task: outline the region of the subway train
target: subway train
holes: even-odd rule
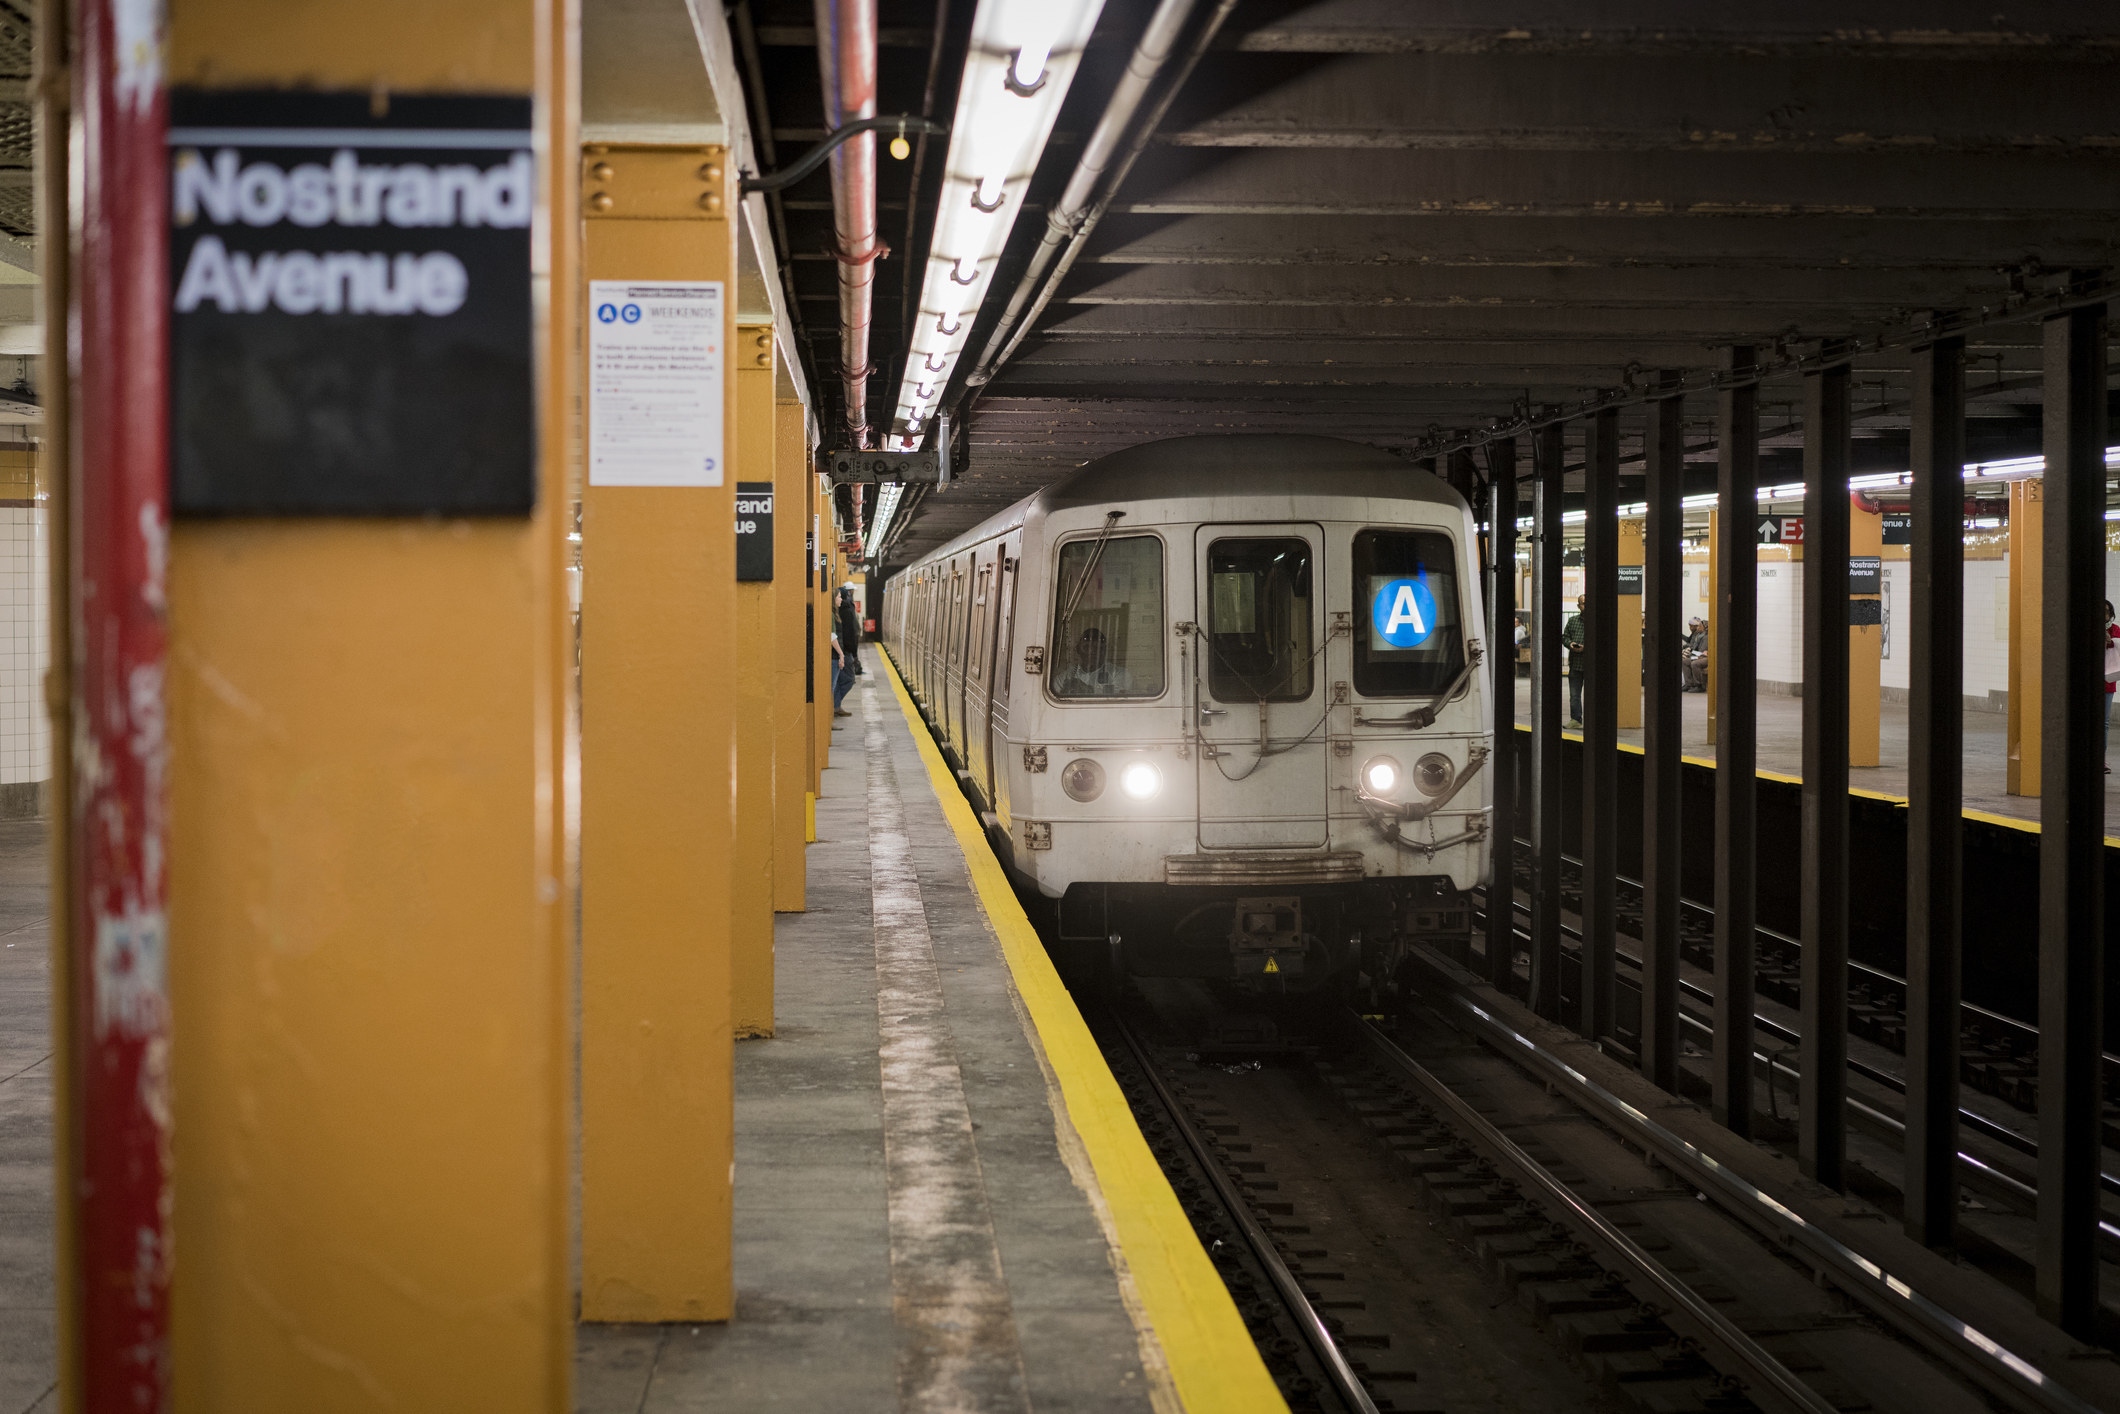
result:
[[[1493,748],[1475,526],[1468,504],[1440,478],[1374,447],[1321,436],[1190,436],[1135,446],[1088,464],[891,575],[883,595],[880,635],[1052,947],[1135,975],[1209,977],[1270,991],[1391,987],[1411,941],[1462,949],[1472,927],[1468,891],[1486,880],[1489,855],[1486,763]]]

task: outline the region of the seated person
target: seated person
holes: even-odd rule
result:
[[[1105,637],[1101,630],[1093,626],[1084,629],[1074,645],[1072,660],[1053,674],[1051,689],[1056,697],[1123,697],[1131,694],[1131,675],[1127,669],[1109,661]]]
[[[1683,647],[1683,690],[1689,692],[1707,692],[1707,678],[1708,628],[1706,620],[1696,617],[1689,621],[1688,634]]]

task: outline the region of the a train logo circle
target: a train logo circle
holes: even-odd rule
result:
[[[1437,611],[1435,599],[1424,578],[1399,578],[1387,582],[1374,593],[1372,604],[1372,622],[1379,637],[1394,649],[1415,649],[1426,643],[1436,627]]]

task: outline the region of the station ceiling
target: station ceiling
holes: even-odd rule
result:
[[[1504,10],[1471,0],[1239,0],[1222,21],[1062,288],[1011,361],[959,403],[963,479],[917,503],[892,560],[906,560],[1092,458],[1143,440],[1195,431],[1317,431],[1414,454],[1518,414],[1717,365],[1727,344],[1749,343],[1769,357],[1815,351],[1825,339],[1867,340],[1855,367],[1857,471],[1905,465],[1905,332],[1933,311],[2008,313],[2057,290],[2074,270],[2109,270],[2120,237],[2120,9],[2077,3],[1803,0],[1756,6],[1703,6],[1688,0],[1529,0]],[[824,135],[810,0],[740,0],[732,11],[755,125],[786,158]],[[880,227],[895,250],[878,283],[869,419],[889,422],[941,159],[939,144],[879,171]],[[992,321],[1148,16],[1147,1],[1109,0],[983,315]],[[882,0],[879,111],[949,115],[973,9],[972,0]],[[2039,325],[1997,322],[1970,333],[1972,453],[1981,458],[2038,450]],[[812,388],[837,395],[837,320],[829,190],[821,176],[790,190],[777,210]],[[1800,391],[1795,376],[1764,390],[1765,476],[1793,479]],[[1712,474],[1713,398],[1688,398],[1689,456]],[[1623,439],[1637,447],[1639,412],[1622,414]]]

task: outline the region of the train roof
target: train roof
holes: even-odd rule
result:
[[[1227,434],[1176,437],[1138,444],[1097,459],[955,537],[912,563],[947,557],[1022,522],[1032,506],[1044,511],[1113,506],[1199,495],[1233,498],[1298,495],[1423,501],[1462,510],[1464,502],[1440,477],[1373,445],[1324,436],[1291,434]]]

